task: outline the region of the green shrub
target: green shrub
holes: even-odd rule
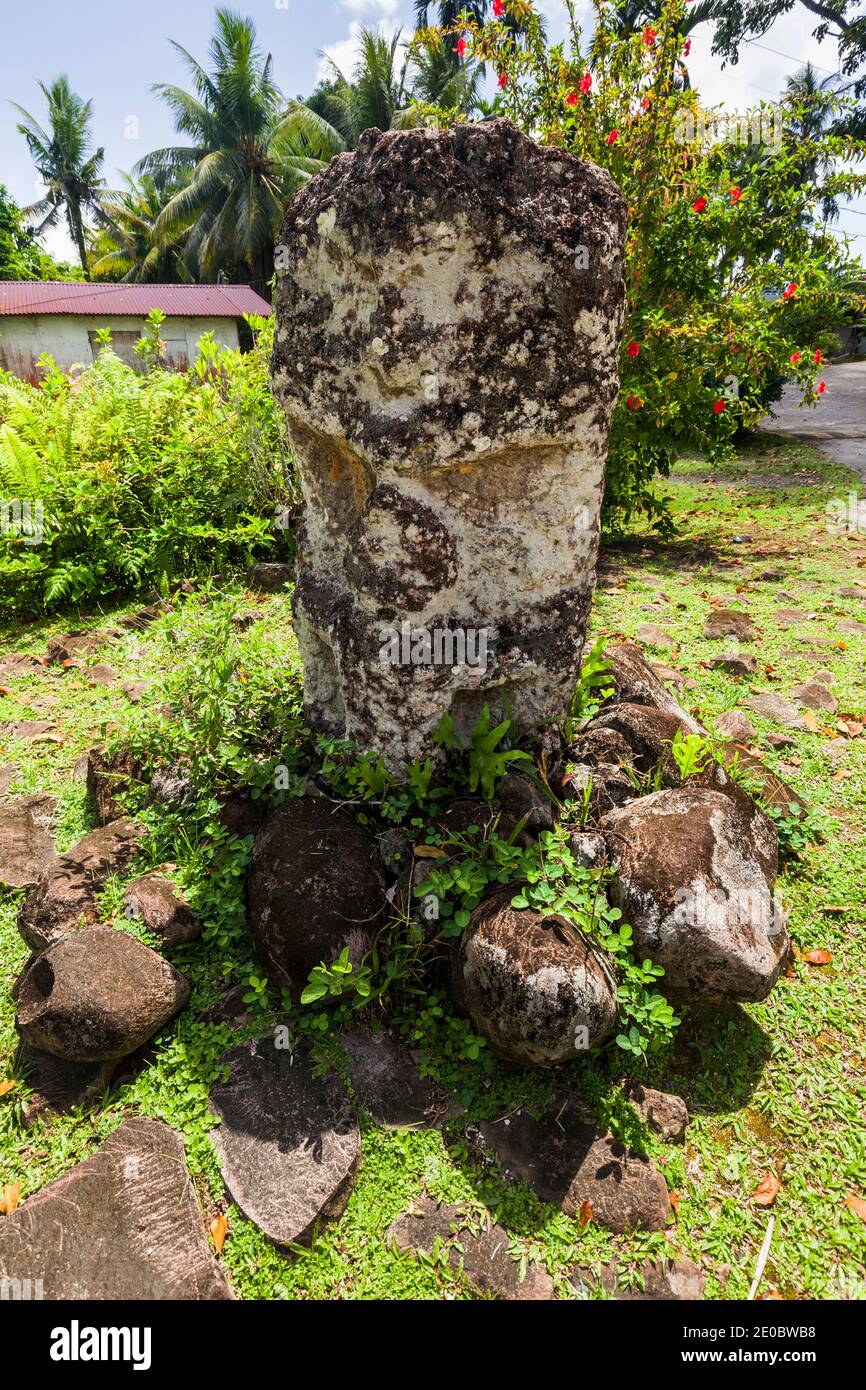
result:
[[[199,360],[185,373],[164,372],[155,353],[145,353],[146,372],[135,371],[113,354],[107,333],[97,360],[78,375],[61,371],[51,359],[42,359],[43,379],[38,388],[0,374],[0,495],[6,508],[0,534],[0,607],[20,612],[50,610],[68,603],[97,600],[151,586],[163,589],[181,577],[209,574],[285,552],[289,536],[281,509],[295,499],[295,478],[283,421],[270,393],[268,360],[273,328],[268,321],[251,320],[255,335],[254,349],[248,354],[219,348],[210,335],[201,340]],[[9,522],[15,502],[39,507],[41,538]]]

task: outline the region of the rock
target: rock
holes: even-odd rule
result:
[[[391,1129],[404,1128],[421,1129],[435,1127],[448,1110],[447,1094],[433,1080],[421,1077],[417,1056],[395,1035],[384,1030],[377,1033],[356,1030],[341,1035],[340,1040],[346,1054],[349,1080],[355,1097],[378,1125]]]
[[[488,839],[494,832],[501,838],[507,838],[514,831],[517,823],[513,817],[504,812],[498,802],[486,803],[479,798],[466,796],[454,798],[443,803],[436,816],[436,825],[444,836],[454,838],[469,837]]]
[[[161,805],[173,810],[182,810],[194,804],[198,794],[198,789],[184,768],[178,764],[159,768],[153,773],[148,792],[148,803]]]
[[[813,680],[795,688],[792,693],[794,698],[800,705],[813,710],[822,710],[834,714],[838,708],[838,702],[833,694],[827,686],[817,680]]]
[[[632,749],[624,737],[616,729],[590,724],[575,742],[570,751],[576,761],[590,764],[625,765],[630,765],[632,761]]]
[[[284,564],[272,563],[255,563],[249,570],[247,574],[247,587],[254,592],[262,594],[280,592],[294,579],[294,571],[292,566]]]
[[[689,1118],[687,1107],[680,1097],[647,1087],[640,1083],[633,1083],[627,1090],[628,1097],[646,1124],[665,1141],[671,1143],[683,1143]]]
[[[640,785],[634,781],[634,772],[629,773],[624,767],[603,763],[592,766],[583,763],[569,766],[567,774],[563,780],[562,793],[564,799],[582,803],[588,793],[590,811],[593,818],[597,818],[615,807],[626,804],[640,794]]]
[[[23,720],[10,725],[3,725],[4,730],[11,738],[26,741],[39,739],[44,740],[56,727],[55,721],[49,720]],[[55,737],[56,742],[61,741]]]
[[[97,895],[110,874],[125,870],[137,851],[144,832],[131,821],[119,820],[89,834],[65,854],[54,859],[41,875],[37,883],[29,889],[19,909],[18,930],[31,950],[39,952],[81,926],[95,923],[99,916]]]
[[[34,1092],[26,1103],[23,1116],[25,1127],[30,1127],[46,1114],[60,1114],[95,1105],[108,1088],[115,1068],[115,1060],[85,1063],[69,1061],[37,1049],[21,1046],[20,1061],[25,1074],[26,1085]]]
[[[779,610],[772,615],[773,621],[777,627],[786,628],[802,623],[815,616],[801,610],[792,608]]]
[[[606,816],[602,827],[618,860],[618,873],[611,887],[612,897],[634,929],[635,953],[666,969],[662,989],[684,990],[695,1001],[759,1001],[767,997],[777,978],[788,948],[788,936],[772,894],[778,866],[778,847],[774,826],[741,789],[731,786],[722,793],[689,785],[651,795]]]
[[[669,1197],[664,1179],[649,1159],[630,1152],[611,1135],[600,1133],[583,1106],[572,1097],[559,1095],[539,1121],[523,1109],[501,1121],[485,1121],[479,1126],[483,1137],[510,1175],[524,1179],[542,1201],[558,1204],[570,1217],[578,1215],[584,1202],[592,1204],[592,1220],[618,1234],[639,1226],[646,1232],[664,1229],[669,1217]]]
[[[315,966],[336,962],[344,948],[348,948],[350,961],[357,966],[371,946],[372,930],[385,905],[384,890],[374,865],[375,846],[366,833],[348,814],[334,811],[329,801],[308,797],[287,802],[270,813],[256,839],[252,856],[248,897],[248,916],[254,947],[273,982],[300,994]]]
[[[796,740],[788,736],[774,733],[770,733],[766,735],[765,741],[769,746],[775,750],[791,749],[796,747]]]
[[[254,626],[263,620],[265,614],[260,610],[253,609],[240,613],[235,613],[232,617],[231,621],[233,626],[238,630],[243,632]]]
[[[197,940],[201,934],[201,926],[180,892],[172,883],[157,874],[150,874],[135,881],[127,888],[124,899],[125,917],[134,919],[161,939],[161,943],[165,949],[172,949]]]
[[[47,655],[49,662],[60,664],[67,661],[85,660],[91,656],[103,645],[105,635],[95,632],[85,633],[80,632],[69,635],[60,635],[50,638],[47,644]]]
[[[29,807],[18,802],[0,806],[0,885],[13,889],[27,888],[34,885],[49,866],[58,859],[53,839],[36,821]]]
[[[603,1269],[599,1280],[584,1268],[579,1266],[572,1271],[570,1277],[577,1285],[587,1289],[600,1282],[605,1291],[617,1301],[690,1301],[703,1299],[704,1277],[699,1267],[689,1259],[656,1262],[644,1261],[636,1270],[643,1287],[638,1287],[638,1281],[625,1283],[621,1287],[616,1263],[612,1262]]]
[[[741,710],[735,709],[724,712],[716,719],[714,727],[717,733],[728,739],[748,743],[755,737],[755,731],[747,716]]]
[[[395,826],[384,831],[377,838],[378,861],[385,875],[390,879],[396,878],[412,866],[414,846],[408,834],[400,827]]]
[[[222,1123],[210,1133],[228,1191],[245,1216],[279,1246],[308,1241],[317,1223],[339,1218],[349,1199],[360,1154],[360,1133],[343,1083],[335,1073],[316,1075],[308,1044],[292,1052],[277,1048],[271,1037],[232,1048],[223,1059],[230,1072],[229,1080],[212,1088],[210,1106]]]
[[[572,1060],[607,1038],[617,1018],[616,983],[603,957],[590,940],[564,919],[544,917],[533,909],[517,910],[510,905],[512,890],[481,902],[456,946],[453,971],[455,998],[496,1055],[518,1065],[552,1065]]]
[[[779,723],[786,727],[797,727],[800,723],[800,716],[795,706],[781,696],[774,693],[760,693],[741,700],[742,706],[756,713],[762,717]]]
[[[744,749],[727,746],[722,748],[721,754],[727,767],[736,762],[739,773],[748,773],[748,790],[750,794],[759,798],[762,804],[783,809],[787,815],[805,819],[808,813],[803,799],[775,772],[770,769],[761,759]]]
[[[667,631],[653,624],[643,623],[636,630],[636,639],[644,645],[664,650],[672,650],[677,646],[676,639]]]
[[[139,704],[149,688],[149,683],[141,679],[123,682],[120,688],[131,704]]]
[[[506,702],[519,732],[567,715],[577,682],[597,554],[600,500],[611,412],[616,396],[623,289],[624,199],[607,173],[560,150],[538,145],[504,120],[364,134],[356,152],[338,157],[294,196],[279,234],[288,262],[277,278],[274,382],[295,446],[305,500],[293,610],[311,724],[379,750],[392,769],[440,753],[432,737],[449,711],[464,741],[487,703],[494,719]],[[417,639],[421,667],[405,661],[404,636]],[[574,248],[587,250],[589,273]]]
[[[96,685],[109,688],[116,684],[118,677],[117,673],[111,666],[104,664],[98,664],[85,670],[84,674],[85,678],[90,685]]]
[[[717,657],[711,658],[707,665],[712,669],[722,670],[731,675],[742,678],[755,674],[758,670],[758,659],[752,654],[745,651]]]
[[[579,867],[596,870],[606,867],[608,858],[607,843],[602,835],[594,832],[574,832],[569,837],[569,847],[574,858]]]
[[[498,784],[496,790],[498,800],[504,811],[517,823],[526,818],[525,829],[536,836],[543,831],[552,831],[554,827],[554,806],[549,796],[527,776],[519,773],[507,773]]]
[[[752,642],[756,636],[753,621],[748,613],[734,609],[714,609],[708,615],[703,628],[704,638],[713,640],[726,637],[731,637],[743,642]]]
[[[44,831],[53,831],[60,805],[59,799],[47,793],[36,794],[17,798],[11,805],[25,811],[29,812],[38,828]]]
[[[669,712],[644,705],[619,703],[601,712],[590,725],[591,730],[614,730],[622,736],[630,747],[635,767],[646,776],[661,767],[662,783],[667,786],[679,786],[682,779],[673,755],[672,746],[678,734],[687,737],[693,732],[691,721],[685,719],[682,714]],[[688,778],[691,785],[721,786],[726,780],[717,763],[711,759],[706,761],[704,769]]]
[[[123,1058],[147,1041],[184,1007],[189,997],[189,984],[171,964],[124,931],[90,926],[66,936],[43,952],[25,971],[18,988],[16,1026],[24,1043],[70,1061],[92,1062]]]
[[[413,1201],[411,1209],[396,1220],[386,1232],[386,1241],[395,1243],[399,1248],[443,1255],[452,1269],[461,1269],[466,1279],[480,1291],[505,1301],[530,1301],[551,1300],[555,1297],[553,1281],[545,1268],[537,1263],[528,1262],[522,1279],[519,1262],[511,1256],[512,1235],[498,1223],[479,1230],[477,1216],[468,1218],[458,1207],[440,1204],[425,1196]]]
[[[261,797],[255,799],[250,795],[242,791],[236,791],[224,796],[217,820],[231,834],[243,839],[254,837],[262,825],[268,808],[266,800]]]
[[[0,1221],[0,1281],[40,1278],[45,1300],[114,1300],[228,1300],[234,1296],[209,1246],[195,1188],[187,1172],[182,1137],[161,1122],[147,1118],[128,1118],[94,1155],[28,1198],[15,1212]]]
[[[679,671],[669,666],[658,663],[651,663],[651,669],[658,679],[664,683],[668,683],[673,684],[680,688],[684,687],[686,683],[686,677]]]
[[[627,642],[614,646],[606,651],[605,656],[611,667],[611,679],[615,688],[614,703],[646,705],[661,710],[682,720],[690,732],[700,732],[700,725],[682,709],[674,696],[666,689],[634,643]]]
[[[171,604],[166,601],[158,601],[143,607],[134,614],[125,615],[120,621],[122,627],[135,631],[144,630],[164,615],[173,611]]]
[[[846,635],[861,635],[866,634],[866,623],[855,621],[843,621],[838,624],[838,631]]]
[[[201,1016],[204,1022],[220,1025],[225,1025],[232,1029],[249,1026],[253,1019],[253,1014],[245,1001],[245,997],[249,992],[249,985],[239,984],[234,986],[219,997]]]
[[[86,782],[88,795],[92,801],[99,825],[104,826],[122,817],[122,809],[119,798],[130,790],[134,783],[140,781],[142,774],[141,764],[128,750],[122,749],[107,755],[102,745],[90,749],[86,756]]]
[[[35,657],[28,654],[14,653],[0,658],[0,682],[6,683],[7,680],[22,676],[27,676],[43,673],[49,659]]]

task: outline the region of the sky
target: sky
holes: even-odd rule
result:
[[[158,81],[188,86],[182,60],[168,41],[175,40],[205,62],[215,6],[212,0],[147,0],[147,4],[119,6],[116,0],[40,0],[36,5],[13,0],[0,0],[0,180],[22,206],[41,195],[24,139],[16,130],[18,114],[9,103],[17,102],[41,120],[45,104],[36,84],[67,71],[75,91],[93,100],[95,139],[106,151],[105,170],[109,184],[119,186],[118,171],[129,171],[147,151],[174,142],[171,116],[150,88]],[[413,0],[228,0],[229,5],[254,19],[262,47],[273,54],[276,79],[286,96],[308,95],[322,73],[325,52],[346,72],[351,70],[359,26],[383,26],[388,33],[402,25],[407,38],[412,30]],[[836,68],[836,47],[830,39],[820,45],[810,36],[817,19],[798,4],[793,12],[779,20],[762,40],[743,49],[738,66],[724,68],[711,53],[712,27],[703,25],[694,31],[688,69],[705,103],[741,108],[779,95],[786,77],[809,59],[825,74]],[[864,196],[843,210],[838,226],[860,238],[854,244],[866,255],[866,200]],[[553,40],[564,36],[564,8],[560,0],[540,0]],[[64,228],[45,234],[46,249],[68,259],[74,255]]]

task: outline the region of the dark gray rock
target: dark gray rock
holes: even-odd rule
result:
[[[211,1134],[228,1192],[243,1214],[279,1246],[308,1241],[316,1224],[340,1217],[351,1193],[360,1152],[360,1133],[344,1085],[336,1074],[316,1075],[307,1045],[291,1052],[277,1048],[272,1036],[231,1049],[223,1060],[229,1071],[229,1080],[212,1088],[211,1107],[221,1123]]]
[[[156,769],[151,779],[148,794],[148,801],[152,804],[158,804],[174,810],[181,810],[194,804],[199,790],[184,768],[179,765],[173,765]]]
[[[481,902],[455,949],[453,974],[455,997],[494,1052],[503,1059],[519,1065],[552,1065],[571,1060],[600,1043],[610,1032],[617,1018],[616,983],[599,949],[564,918],[546,918],[532,910],[517,910],[510,905],[513,890]]]
[[[249,882],[249,922],[254,946],[271,980],[300,994],[315,966],[336,961],[345,947],[353,964],[358,965],[371,944],[373,928],[385,905],[384,890],[375,866],[375,844],[348,814],[335,810],[327,800],[307,797],[288,802],[271,812],[255,840]]]
[[[142,773],[141,764],[126,750],[120,750],[108,755],[101,745],[88,750],[86,757],[86,779],[87,791],[95,809],[98,825],[104,826],[119,819],[123,814],[119,798],[130,790],[134,784],[140,780]]]
[[[68,1061],[37,1049],[21,1046],[20,1059],[27,1086],[33,1090],[24,1107],[23,1119],[26,1127],[30,1127],[46,1114],[60,1114],[94,1105],[108,1088],[115,1068],[115,1061],[88,1063]]]
[[[234,1295],[210,1248],[194,1186],[187,1172],[183,1140],[172,1129],[153,1119],[135,1118],[126,1120],[94,1155],[31,1196],[11,1215],[0,1220],[0,1280],[41,1279],[44,1299],[59,1301],[227,1300]]]
[[[669,1218],[669,1197],[664,1179],[649,1159],[630,1152],[610,1135],[601,1134],[581,1103],[568,1096],[559,1096],[539,1121],[523,1109],[503,1120],[482,1122],[480,1129],[485,1142],[494,1150],[503,1168],[512,1176],[523,1178],[542,1200],[559,1205],[570,1216],[578,1216],[585,1201],[591,1204],[593,1221],[619,1234],[639,1226],[646,1231],[663,1230]]]
[[[755,737],[755,731],[750,721],[743,711],[738,709],[727,710],[716,718],[714,729],[724,738],[747,743]]]
[[[176,968],[124,931],[91,926],[69,934],[43,952],[25,971],[18,988],[16,1026],[24,1043],[70,1061],[91,1062],[123,1058],[146,1042],[187,1004],[190,986]]]
[[[499,1224],[480,1224],[478,1216],[468,1217],[457,1207],[437,1203],[425,1196],[413,1202],[411,1209],[396,1220],[386,1234],[386,1241],[393,1242],[401,1250],[447,1253],[448,1265],[455,1270],[461,1270],[468,1282],[481,1293],[505,1301],[532,1301],[551,1300],[555,1297],[553,1281],[545,1268],[536,1263],[527,1263],[525,1276],[521,1278],[520,1265],[511,1255],[512,1236]]]
[[[734,638],[739,641],[752,642],[756,636],[753,620],[748,613],[735,609],[715,609],[707,616],[703,630],[704,638],[713,640],[726,637]]]
[[[758,659],[754,654],[747,652],[740,652],[711,658],[708,664],[710,669],[721,670],[731,675],[742,678],[755,674],[759,668]]]
[[[265,594],[281,592],[293,579],[294,573],[292,566],[284,564],[259,562],[251,567],[247,575],[247,587],[254,592]]]
[[[673,715],[684,721],[690,732],[700,732],[700,725],[682,709],[675,697],[667,690],[635,644],[631,642],[625,642],[613,646],[604,653],[611,667],[610,677],[615,692],[612,698],[613,703],[647,705]]]
[[[436,1126],[448,1109],[447,1094],[431,1079],[422,1077],[417,1056],[394,1034],[384,1031],[375,1033],[357,1030],[341,1035],[340,1040],[346,1053],[349,1079],[355,1097],[376,1123],[387,1128],[430,1128]]]
[[[554,805],[549,796],[525,774],[511,772],[501,779],[496,788],[497,798],[503,810],[518,823],[526,817],[525,829],[536,836],[543,831],[552,831],[555,822]]]

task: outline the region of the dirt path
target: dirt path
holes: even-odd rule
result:
[[[809,444],[827,457],[854,470],[866,481],[866,362],[853,362],[826,367],[827,391],[815,410],[797,407],[801,394],[797,388],[786,387],[782,400],[773,407],[775,416],[767,416],[760,429],[793,436]]]

